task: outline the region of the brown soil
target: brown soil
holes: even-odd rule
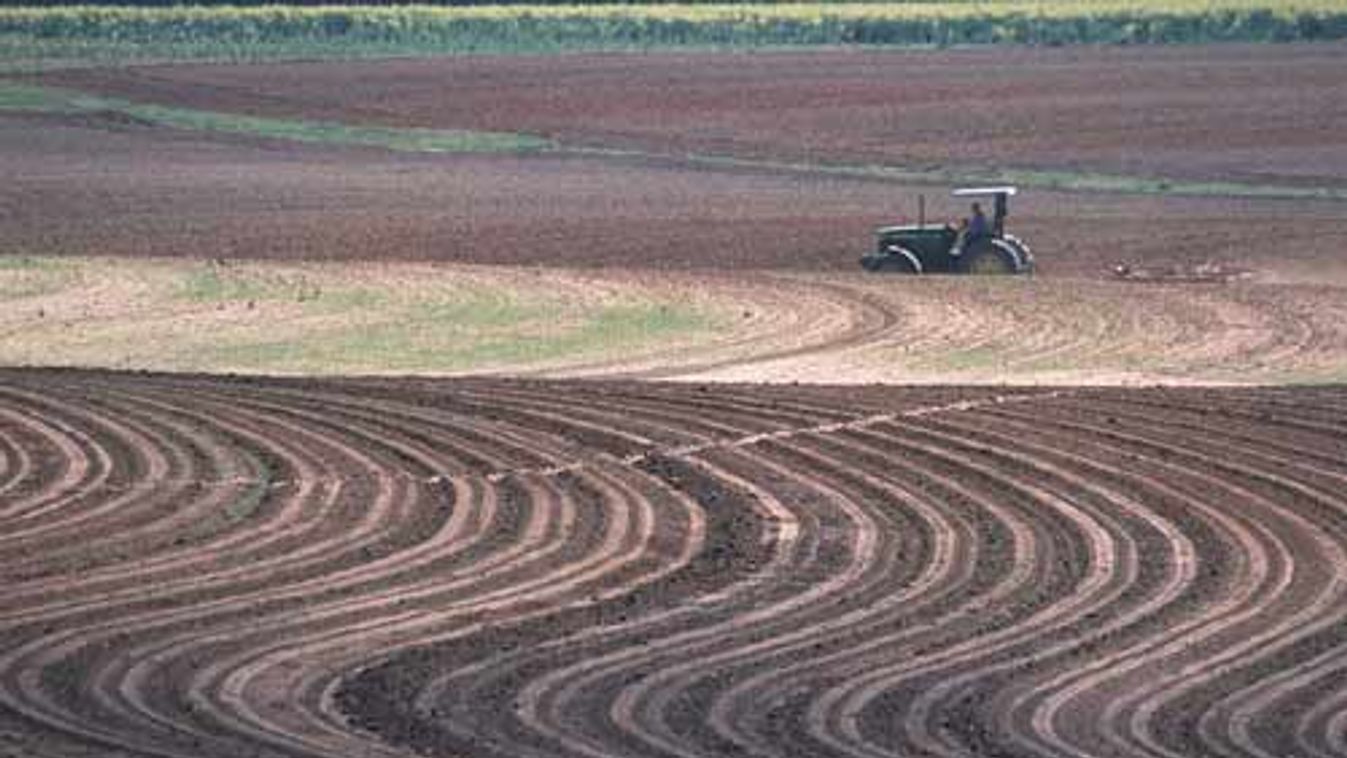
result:
[[[495,380],[252,380],[162,375],[3,370],[0,389],[0,742],[6,755],[304,756],[433,754],[466,756],[719,755],[841,756],[939,751],[981,756],[1087,754],[1339,754],[1347,626],[1346,393],[1342,388],[1215,390],[1006,389],[721,385]]]
[[[1011,166],[1342,187],[1347,180],[1341,45],[1141,49],[981,50],[923,52],[589,55],[76,70],[48,73],[44,81],[138,100],[234,112],[400,125],[542,133],[570,145],[635,148],[667,159],[406,156],[173,132],[85,117],[0,115],[0,151],[8,179],[0,190],[5,251],[225,257],[386,258],[667,268],[777,268],[853,270],[876,225],[913,219],[918,192],[930,195],[931,217],[951,219],[967,212],[939,189],[798,173],[688,166],[677,157],[688,152],[777,159],[966,167]],[[1340,203],[1134,197],[1030,191],[1015,202],[1010,226],[1033,244],[1045,275],[1103,275],[1118,265],[1218,265],[1261,271],[1299,264],[1332,265],[1347,242],[1347,220]]]
[[[181,66],[56,72],[45,77],[50,82],[139,99],[268,115],[302,116],[385,124],[530,132],[577,144],[635,148],[676,155],[684,152],[924,166],[1018,166],[1262,182],[1347,186],[1347,82],[1341,74],[1343,44],[1042,49],[1000,48],[941,51],[818,51],[783,53],[525,56],[239,66]]]
[[[284,380],[0,369],[0,756],[36,756],[494,756],[1231,755],[1347,755],[1347,391],[1341,387],[1225,389],[963,388],[517,380]],[[0,233],[5,253],[376,259],[619,266],[642,278],[659,268],[728,268],[734,285],[803,289],[799,340],[751,363],[734,346],[692,364],[703,378],[851,378],[863,358],[899,359],[905,346],[962,360],[1076,366],[1084,354],[1122,371],[1149,370],[1144,358],[1183,353],[1188,366],[1342,369],[1342,204],[1026,193],[1011,223],[1033,242],[1048,282],[903,282],[813,272],[852,269],[873,225],[912,212],[914,188],[805,174],[697,169],[673,159],[412,156],[180,133],[107,117],[0,115]],[[1212,49],[574,57],[67,72],[51,80],[163,102],[238,111],[405,124],[535,131],[578,143],[770,156],[973,165],[996,162],[1284,182],[1343,183],[1340,46]],[[1254,281],[1219,285],[1099,282],[1117,263],[1199,265],[1249,269]],[[590,371],[659,371],[617,362]]]
[[[939,189],[921,189],[884,182],[787,173],[705,170],[659,161],[535,156],[460,157],[393,154],[381,151],[253,142],[143,127],[103,129],[96,122],[0,115],[0,155],[7,177],[0,189],[0,225],[5,253],[199,257],[203,258],[410,259],[522,264],[600,265],[639,268],[774,268],[854,271],[876,225],[914,218],[917,193],[927,193],[933,218],[954,218],[963,210]],[[1289,265],[1332,265],[1347,242],[1347,220],[1340,203],[1159,198],[1028,192],[1014,206],[1011,228],[1033,244],[1044,276],[1107,276],[1116,264],[1220,262],[1258,272]]]

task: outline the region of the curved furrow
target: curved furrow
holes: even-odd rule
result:
[[[1140,576],[1133,580],[1118,603],[1098,614],[1057,648],[1058,658],[1039,676],[1020,676],[1017,682],[996,696],[997,704],[993,711],[1006,714],[1003,721],[1029,753],[1068,755],[1116,750],[1105,743],[1070,743],[1057,729],[1058,714],[1076,697],[1097,706],[1103,699],[1091,692],[1128,665],[1128,660],[1166,630],[1172,630],[1198,614],[1183,607],[1206,602],[1197,569],[1203,557],[1192,519],[1184,519],[1182,499],[1165,506],[1167,493],[1130,468],[1115,468],[1107,451],[1093,448],[1087,456],[1079,453],[1083,441],[1072,437],[1056,439],[1046,431],[1054,421],[1039,414],[1030,422],[1007,429],[995,423],[962,424],[950,419],[945,424],[962,426],[970,441],[976,440],[1027,457],[1034,466],[1073,483],[1080,493],[1100,492],[1104,506],[1122,516],[1147,526],[1159,539],[1137,540],[1145,559],[1137,574],[1153,574],[1149,581]],[[1093,723],[1087,713],[1060,720],[1075,726]],[[1140,640],[1138,647],[1128,647],[1130,640]],[[1055,652],[1044,645],[1040,653]]]
[[[1087,395],[1105,408],[1111,405],[1130,408],[1136,413],[1147,408],[1165,417],[1172,412],[1179,412],[1190,418],[1196,415],[1209,425],[1215,422],[1223,429],[1232,423],[1259,430],[1263,435],[1288,431],[1317,435],[1327,446],[1327,450],[1315,449],[1305,451],[1310,454],[1326,453],[1336,456],[1347,455],[1347,409],[1335,407],[1325,398],[1318,397],[1315,388],[1306,388],[1303,393],[1284,398],[1277,388],[1268,388],[1251,395],[1248,390],[1232,389],[1222,391],[1169,389],[1122,397],[1094,390]]]
[[[247,613],[248,607],[259,601],[256,595],[251,598],[236,600],[231,600],[226,605],[232,604],[238,606],[238,609]],[[193,608],[186,611],[187,616],[203,612],[202,610],[194,606]],[[252,567],[253,572],[265,571],[265,565],[261,565],[261,567]],[[346,529],[339,529],[335,536],[342,537]],[[326,478],[335,479],[334,475],[329,474]],[[167,620],[159,617],[158,621],[163,622]],[[233,409],[235,410],[237,416],[237,409]],[[159,615],[162,617],[163,613]]]
[[[892,556],[875,548],[882,532],[853,498],[812,479],[808,480],[773,461],[745,449],[728,460],[718,457],[714,469],[706,461],[696,462],[703,470],[754,494],[758,500],[789,509],[789,523],[797,525],[789,542],[790,552],[776,551],[777,557],[732,594],[721,593],[716,604],[700,603],[708,621],[741,603],[740,592],[750,591],[757,595],[748,611],[731,613],[722,621],[700,624],[696,629],[661,637],[658,642],[604,656],[590,656],[576,666],[555,670],[533,682],[528,691],[551,701],[544,727],[558,734],[565,724],[586,723],[617,732],[644,754],[656,750],[705,755],[719,754],[722,740],[698,723],[678,723],[677,715],[704,712],[710,707],[702,703],[709,679],[727,675],[755,658],[802,644],[800,630],[818,625],[842,630],[847,623],[835,613],[886,572]],[[581,703],[591,718],[579,719],[575,703]]]
[[[568,450],[539,438],[535,430],[511,425],[496,418],[487,406],[455,407],[462,404],[457,396],[443,393],[416,398],[405,397],[397,401],[382,398],[374,392],[364,394],[278,387],[263,401],[245,387],[228,394],[237,401],[283,413],[295,413],[330,424],[344,418],[360,427],[375,430],[380,444],[406,457],[409,467],[424,471],[426,475],[454,475],[553,466],[568,458]]]
[[[1217,459],[1234,460],[1247,456],[1258,459],[1259,469],[1247,472],[1252,479],[1261,476],[1261,468],[1271,468],[1283,472],[1292,480],[1327,491],[1339,490],[1347,484],[1347,474],[1341,470],[1341,463],[1347,456],[1347,428],[1341,434],[1328,431],[1322,424],[1311,427],[1287,424],[1280,417],[1274,427],[1268,420],[1273,414],[1266,412],[1236,415],[1227,408],[1221,407],[1220,436],[1215,438],[1209,431],[1211,424],[1210,412],[1198,413],[1184,407],[1138,408],[1132,405],[1103,401],[1092,403],[1092,415],[1110,420],[1112,426],[1123,420],[1129,429],[1149,432],[1152,439],[1162,438],[1172,441],[1181,441],[1185,448],[1202,450]]]
[[[439,754],[490,758],[798,756],[1346,755],[1347,736],[1347,395],[1340,389],[1132,390],[768,387],[517,380],[273,380],[9,370],[0,375],[0,735],[19,755],[290,756]]]
[[[886,662],[905,648],[908,654],[932,643],[931,637],[950,632],[953,625],[940,629],[949,618],[975,616],[980,603],[998,593],[1012,594],[1025,586],[1019,581],[1000,582],[1005,572],[995,566],[998,540],[981,531],[982,549],[989,557],[977,555],[977,539],[965,536],[961,566],[924,575],[931,582],[880,575],[871,587],[855,583],[847,588],[843,607],[832,609],[836,602],[821,604],[826,620],[810,626],[808,616],[793,617],[791,631],[781,633],[783,644],[762,647],[778,660],[766,659],[718,698],[711,719],[726,734],[745,734],[728,723],[723,714],[744,713],[757,720],[754,726],[758,751],[807,754],[829,753],[843,747],[821,728],[817,705],[806,715],[811,699],[808,694]],[[794,453],[817,456],[799,449],[800,444],[841,453],[834,458],[818,457],[801,469],[842,486],[856,487],[855,467],[884,472],[883,477],[866,478],[869,483],[892,488],[897,481],[906,495],[899,504],[932,496],[935,509],[949,511],[951,498],[964,486],[951,478],[931,481],[926,466],[919,472],[905,471],[902,457],[875,454],[875,449],[852,441],[842,445],[822,434],[816,439],[807,436],[791,443]],[[863,489],[857,493],[865,507],[880,509],[887,500]],[[807,719],[816,725],[811,735],[791,725]],[[893,515],[893,505],[875,515]],[[762,713],[762,703],[771,704],[769,714]],[[860,606],[850,612],[843,611],[847,604]],[[985,508],[989,503],[969,500]]]
[[[291,532],[298,532],[298,543],[307,542],[309,532],[321,527],[341,493],[331,485],[337,475],[322,458],[337,452],[311,438],[303,444],[283,440],[265,418],[253,417],[231,406],[228,421],[212,412],[190,411],[154,400],[139,400],[160,413],[170,409],[190,423],[209,424],[244,456],[267,464],[256,469],[258,479],[251,484],[256,496],[243,501],[250,507],[235,519],[240,524],[232,526],[223,516],[196,535],[185,529],[170,530],[163,538],[171,544],[182,538],[187,543],[145,557],[74,576],[44,578],[38,586],[60,591],[62,601],[44,607],[50,612],[72,605],[82,595],[89,595],[96,603],[117,599],[120,584],[127,588],[119,593],[125,600],[142,597],[141,586],[148,578],[160,582],[155,586],[161,593],[176,587],[195,593],[208,588],[214,577],[231,582],[249,573],[268,582],[275,582],[278,565],[257,563],[272,554],[290,562],[300,557],[291,550],[270,550],[271,543],[295,539]],[[278,477],[284,487],[272,487],[271,475]],[[325,551],[326,547],[308,548],[315,554]],[[213,445],[225,450],[225,442]],[[195,569],[200,566],[208,568],[204,573]],[[215,496],[208,491],[208,503]]]
[[[1130,524],[1126,530],[1120,522],[1126,519],[1126,513],[1112,515],[1098,505],[1113,503],[1111,491],[1093,485],[1087,480],[1044,464],[1041,459],[1033,459],[1033,466],[1043,477],[1042,489],[1070,494],[1104,523],[1118,542],[1118,555],[1111,559],[1122,576],[1119,582],[1135,584],[1135,574],[1147,572],[1137,567],[1137,553],[1161,542],[1162,527],[1152,523]],[[861,664],[853,668],[861,670],[880,658],[870,656],[869,651],[884,648],[895,651],[889,655],[898,655],[905,651],[908,656],[922,648],[913,639],[920,628],[914,629],[911,622],[898,617],[888,622],[892,628],[882,628],[869,639],[862,638],[850,652]],[[940,619],[941,624],[948,627],[964,626],[958,615]],[[984,605],[965,611],[965,619],[973,620],[984,611]],[[879,459],[890,468],[899,468],[897,455]],[[1156,533],[1143,540],[1138,533],[1147,530]],[[1009,598],[989,604],[994,607],[1007,603]],[[831,665],[838,667],[843,656],[837,656]],[[866,634],[865,626],[857,627],[858,636]],[[1123,594],[1133,591],[1131,586],[1120,587]],[[912,609],[906,606],[902,611],[911,616]],[[851,450],[858,450],[857,443],[851,442]],[[1159,576],[1147,581],[1164,581]]]
[[[16,580],[53,590],[72,580],[87,587],[92,577],[106,578],[111,573],[133,571],[141,582],[152,578],[144,571],[165,554],[206,540],[212,524],[225,525],[231,514],[261,499],[265,464],[240,441],[203,433],[199,426],[168,418],[154,410],[148,411],[134,399],[124,402],[113,392],[105,392],[93,404],[103,416],[115,416],[128,434],[123,441],[137,450],[136,456],[146,462],[146,473],[123,486],[105,485],[104,491],[115,494],[107,512],[89,511],[75,519],[45,523],[42,528],[21,532],[18,542],[32,557],[14,567]]]
[[[117,656],[131,639],[142,644],[148,639],[154,639],[156,631],[176,625],[188,627],[197,635],[203,626],[209,628],[211,611],[247,622],[256,614],[266,595],[260,594],[234,598],[227,595],[204,608],[195,604],[185,607],[174,604],[163,610],[147,612],[132,605],[119,609],[115,606],[80,609],[87,614],[97,614],[98,622],[85,622],[78,632],[45,636],[28,645],[22,645],[4,658],[5,665],[13,662],[22,668],[37,669],[44,672],[65,671],[75,668],[86,672],[95,686],[64,693],[66,702],[73,708],[97,711],[109,722],[125,724],[124,732],[138,735],[133,745],[143,745],[148,741],[171,738],[173,730],[158,734],[134,713],[134,705],[122,701],[115,693],[96,688],[100,679],[96,672],[102,667],[116,664]],[[67,729],[77,725],[62,716],[62,709],[50,700],[33,698],[33,702],[45,718],[61,721]],[[17,693],[10,692],[11,698],[35,695],[31,689]],[[254,573],[266,571],[264,564],[251,568]],[[345,536],[338,533],[333,536],[340,539]]]
[[[739,332],[744,336],[721,341],[713,350],[696,352],[679,365],[667,362],[662,366],[634,370],[618,361],[615,369],[603,372],[611,376],[652,380],[693,375],[727,369],[732,371],[777,361],[863,346],[881,338],[904,321],[902,313],[885,299],[841,281],[811,277],[806,288],[790,275],[773,274],[767,287],[756,287],[738,300],[755,304],[759,310],[772,312],[771,333]],[[566,376],[594,376],[600,373],[582,365],[563,369]],[[790,288],[789,295],[783,299],[777,290]],[[777,304],[778,297],[786,302]]]
[[[765,639],[757,645],[758,650],[753,651],[757,653],[773,652],[778,653],[784,649],[788,649],[793,644],[797,644],[801,635],[793,634],[799,625],[796,618],[789,618],[789,625],[788,629],[779,630],[779,633],[773,634],[770,627],[756,636]],[[761,471],[763,463],[761,461],[751,468],[757,471]],[[736,652],[725,653],[726,661],[734,657]],[[820,613],[827,614],[831,612],[826,609],[821,611],[811,609],[812,613]],[[800,582],[806,582],[806,587],[808,587],[807,576],[799,576]],[[844,626],[835,619],[832,622],[832,626],[837,627]],[[828,623],[824,622],[822,626],[825,634],[827,630]],[[800,614],[800,622],[807,618],[807,614]],[[571,677],[566,677],[562,676],[560,679],[567,680],[571,680]],[[873,556],[863,558],[863,560],[873,560]],[[704,630],[703,633],[698,635],[698,638],[704,638]],[[667,697],[661,696],[660,700],[667,701]],[[739,627],[738,622],[730,627]],[[757,602],[755,606],[761,606],[761,602]],[[808,533],[807,528],[800,532]],[[799,594],[800,590],[796,590],[794,594]],[[699,657],[698,660],[703,660],[704,657]],[[761,478],[761,473],[757,475]],[[819,630],[814,630],[817,634]],[[791,639],[796,636],[796,640]]]
[[[33,490],[0,505],[7,529],[0,536],[0,545],[4,545],[28,529],[39,527],[48,520],[78,517],[81,500],[113,481],[113,461],[106,451],[81,427],[87,420],[77,413],[70,419],[62,418],[62,410],[43,402],[42,396],[16,387],[0,387],[0,394],[11,407],[3,409],[7,418],[31,434],[39,437],[50,450],[44,457],[57,469],[33,485]]]
[[[977,460],[977,449],[956,438],[904,423],[893,422],[861,432],[868,437],[888,433],[887,446],[932,459],[926,468],[945,467],[953,479],[973,488],[997,519],[1021,522],[1021,533],[1013,544],[1005,594],[988,604],[976,603],[962,614],[962,625],[949,618],[942,625],[965,633],[928,654],[903,656],[895,665],[876,655],[865,672],[821,696],[811,709],[817,735],[847,752],[868,755],[903,749],[942,753],[979,749],[978,721],[970,714],[963,718],[954,717],[962,706],[942,705],[943,700],[961,700],[960,692],[982,679],[992,679],[1001,671],[1024,665],[1035,642],[1082,616],[1108,605],[1127,584],[1118,574],[1126,571],[1129,552],[1125,536],[1054,490],[1018,476],[998,475]],[[1052,576],[1068,565],[1075,568]]]
[[[1242,635],[1228,635],[1239,642],[1232,652],[1220,652],[1226,659],[1238,659],[1247,669],[1269,668],[1256,659],[1306,655],[1293,650],[1319,651],[1326,645],[1340,648],[1345,643],[1340,630],[1343,610],[1317,617],[1338,605],[1343,591],[1341,578],[1344,504],[1341,496],[1297,482],[1270,467],[1258,468],[1244,462],[1288,464],[1267,454],[1221,444],[1204,444],[1203,439],[1160,434],[1157,427],[1145,430],[1156,435],[1152,440],[1131,434],[1134,425],[1129,425],[1129,440],[1135,450],[1143,446],[1164,452],[1166,460],[1189,457],[1189,467],[1204,460],[1240,462],[1236,464],[1213,464],[1209,467],[1226,470],[1218,482],[1208,480],[1205,498],[1212,508],[1242,511],[1267,509],[1259,523],[1272,526],[1284,522],[1278,542],[1299,545],[1293,552],[1281,547],[1281,561],[1290,565],[1282,570],[1289,576],[1293,570],[1303,596],[1300,609],[1274,610],[1271,605],[1295,590],[1290,584],[1269,596],[1266,607],[1247,609],[1290,621],[1273,625],[1256,619]],[[1262,754],[1247,733],[1248,725],[1254,723],[1254,712],[1245,707],[1229,718],[1217,715],[1225,706],[1211,706],[1200,711],[1201,732],[1208,743],[1226,742],[1215,753]],[[1302,668],[1324,674],[1324,665],[1301,665],[1275,677],[1255,674],[1243,694],[1235,686],[1235,697],[1267,698],[1270,691],[1283,691],[1306,678],[1295,671]],[[1268,723],[1286,724],[1284,708],[1266,713]],[[1271,754],[1284,751],[1294,740],[1282,734]],[[1072,439],[1079,443],[1086,426],[1072,424]],[[1115,430],[1096,428],[1091,433],[1118,438]],[[1220,621],[1216,606],[1205,609],[1209,619]],[[1246,477],[1248,486],[1236,488],[1228,482]],[[1235,677],[1226,676],[1219,687],[1230,688]],[[1028,431],[1031,422],[1026,418],[1018,433]],[[1256,649],[1259,654],[1251,658],[1241,651]],[[1192,746],[1186,743],[1178,752],[1191,752]],[[1187,673],[1192,676],[1197,670],[1189,666]],[[1304,515],[1320,516],[1315,522]],[[1212,725],[1218,722],[1226,724],[1220,729]],[[1161,438],[1175,444],[1165,446]],[[1202,447],[1216,448],[1204,453]]]
[[[379,592],[362,592],[305,607],[301,613],[280,616],[216,641],[189,639],[165,652],[165,657],[179,661],[193,657],[196,648],[206,647],[212,651],[212,664],[194,671],[175,691],[175,697],[210,715],[213,727],[224,733],[243,735],[255,743],[288,746],[296,751],[325,752],[351,750],[353,739],[349,730],[337,729],[314,711],[296,711],[277,705],[304,701],[306,688],[296,685],[329,670],[333,658],[350,663],[357,648],[367,655],[370,642],[387,642],[392,636],[455,617],[455,626],[464,626],[464,616],[482,613],[489,594],[479,588],[501,584],[514,589],[520,575],[536,575],[536,565],[553,552],[547,541],[555,542],[558,529],[550,523],[549,510],[527,506],[530,512],[522,515],[525,538],[466,567],[472,574],[444,581],[441,586],[392,584]],[[535,555],[529,548],[541,546]]]
[[[0,496],[8,503],[15,503],[22,496],[21,490],[43,490],[42,478],[50,474],[39,469],[40,462],[58,456],[44,438],[21,422],[21,417],[11,409],[0,407]],[[5,511],[0,510],[0,518],[5,518]]]
[[[856,442],[846,443],[821,437],[808,447],[801,443],[793,446],[800,459],[815,464],[808,469],[842,487],[854,488],[856,501],[883,527],[879,534],[893,533],[893,545],[876,544],[878,558],[892,562],[869,586],[851,585],[846,599],[859,608],[832,616],[828,621],[781,634],[777,642],[716,693],[706,717],[710,726],[723,738],[756,754],[819,754],[827,749],[802,729],[810,696],[838,678],[852,660],[863,657],[866,650],[920,633],[923,618],[933,618],[942,604],[956,607],[977,595],[977,530],[966,515],[951,510],[929,487],[885,470],[886,459],[877,450]],[[856,470],[840,461],[852,463],[879,461],[881,465]]]
[[[1347,688],[1340,679],[1332,685],[1332,694],[1322,700],[1306,714],[1297,735],[1301,744],[1305,746],[1309,754],[1317,756],[1323,755],[1336,756],[1347,755]]]
[[[564,485],[587,510],[576,518],[575,528],[596,532],[599,542],[587,547],[579,543],[568,549],[565,559],[533,581],[506,586],[501,592],[483,597],[499,615],[498,628],[488,635],[426,635],[418,648],[364,672],[343,686],[336,696],[346,710],[365,716],[383,711],[384,720],[393,726],[392,738],[420,748],[461,745],[463,724],[473,724],[471,735],[486,746],[508,739],[492,735],[509,728],[508,715],[516,706],[501,709],[497,701],[508,694],[493,684],[558,640],[544,630],[561,631],[560,640],[571,643],[564,630],[606,632],[606,627],[623,626],[641,598],[656,594],[650,587],[674,585],[706,535],[704,523],[692,504],[643,478],[633,481],[624,468],[601,474],[597,471],[530,479]],[[397,692],[413,691],[414,696],[381,703],[372,696],[393,686],[398,681]],[[520,756],[527,746],[512,743],[504,754]],[[658,532],[685,535],[675,542],[657,537]],[[408,671],[404,658],[429,663]],[[669,517],[680,515],[684,526],[669,523]]]
[[[800,613],[789,617],[789,628],[774,635],[772,644],[756,644],[744,649],[759,657],[771,656],[790,659],[773,661],[773,674],[783,666],[798,677],[785,690],[810,690],[809,686],[801,684],[807,672],[809,656],[831,656],[831,665],[840,670],[838,662],[853,654],[854,650],[837,652],[836,640],[844,634],[854,648],[873,648],[874,642],[866,637],[883,625],[883,633],[891,633],[891,627],[912,624],[901,613],[894,616],[892,577],[884,577],[882,572],[870,586],[857,582],[846,586],[840,608],[837,601],[819,603],[807,613]],[[812,472],[811,481],[819,482],[836,477],[848,478],[849,465],[816,458],[798,469]],[[790,742],[782,740],[774,746],[780,750],[790,743],[804,755],[813,752],[797,736]],[[872,491],[856,500],[872,508],[885,501]],[[922,603],[914,601],[902,603],[902,611],[909,613]],[[811,614],[823,614],[827,619],[811,626]],[[739,674],[726,672],[724,666],[719,666],[716,676],[723,678]],[[733,705],[722,698],[717,705],[722,712]],[[852,448],[844,459],[854,463],[857,451]],[[837,676],[841,673],[835,670],[815,674],[822,677]],[[875,559],[863,553],[853,557],[857,561]],[[864,606],[857,611],[845,611],[846,604]],[[773,460],[782,460],[781,451],[773,451]],[[775,695],[763,695],[766,702],[773,702]],[[725,661],[734,660],[727,655]]]
[[[1086,708],[1097,708],[1109,698],[1090,695],[1115,673],[1105,663],[1125,670],[1131,656],[1195,619],[1220,610],[1201,601],[1212,589],[1202,590],[1197,569],[1211,552],[1210,539],[1195,539],[1209,529],[1183,512],[1194,504],[1134,470],[1140,466],[1131,452],[1120,452],[1115,456],[1096,448],[1083,458],[1074,451],[1085,441],[1071,436],[1055,442],[1046,430],[1054,421],[1039,414],[1023,425],[1003,433],[989,432],[996,424],[958,424],[969,440],[1030,456],[1035,466],[1067,476],[1074,470],[1083,472],[1082,493],[1107,485],[1105,504],[1112,502],[1111,510],[1142,519],[1165,533],[1168,539],[1148,543],[1147,563],[1170,564],[1157,576],[1127,588],[1129,599],[1091,616],[1089,624],[1065,636],[1058,645],[1039,644],[1034,654],[1044,662],[1044,673],[1022,672],[1017,682],[991,697],[990,712],[1004,714],[1000,721],[1013,738],[1035,754],[1113,752],[1120,749],[1085,731],[1084,742],[1071,743],[1056,730],[1056,720],[1082,728],[1097,721],[1087,711],[1059,719],[1058,714],[1072,698],[1081,695]],[[1166,562],[1152,551],[1170,546],[1177,552]],[[1128,639],[1141,639],[1140,648],[1127,649]],[[1124,461],[1125,469],[1106,465],[1110,460]],[[1123,650],[1112,659],[1108,657],[1115,646]]]
[[[463,678],[464,672],[459,672],[453,679],[439,678],[432,680],[418,699],[424,709],[461,709],[465,711],[473,697],[472,691],[491,691],[497,686],[503,671],[508,672],[521,663],[517,660],[501,660],[497,666],[481,669],[470,681]],[[543,736],[553,738],[569,752],[584,752],[578,749],[579,741],[571,735],[552,733],[545,729],[539,729],[534,715],[540,708],[540,698],[535,691],[524,689],[513,694],[514,707],[520,714],[520,720]],[[484,728],[475,732],[487,736],[496,735],[502,746],[512,740],[508,732],[513,726],[508,722],[500,720],[493,724],[483,724]],[[620,594],[624,586],[609,586],[609,592],[616,590]],[[530,751],[527,742],[518,745],[523,751]],[[626,620],[620,615],[615,620],[619,626]],[[499,697],[499,693],[491,692],[492,699]],[[474,715],[474,720],[481,719],[483,715]],[[684,557],[690,557],[690,552],[684,552]],[[468,692],[456,691],[468,687]]]

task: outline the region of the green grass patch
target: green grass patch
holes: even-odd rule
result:
[[[338,123],[261,117],[134,103],[122,99],[97,97],[70,90],[0,81],[0,110],[76,113],[81,112],[118,113],[147,124],[186,130],[223,133],[301,142],[369,146],[398,151],[459,153],[500,152],[524,152],[548,148],[552,144],[544,139],[524,134],[346,125]]]
[[[696,309],[663,304],[635,303],[577,308],[541,296],[525,302],[499,292],[493,295],[475,295],[458,302],[420,302],[360,318],[338,327],[320,328],[296,338],[236,342],[211,349],[205,357],[208,363],[244,370],[280,371],[289,373],[366,372],[456,372],[495,366],[525,367],[551,362],[619,355],[673,339],[682,339],[712,330],[715,321]]]
[[[337,123],[257,117],[150,105],[124,105],[120,110],[136,118],[179,129],[227,133],[291,141],[379,147],[396,151],[461,153],[472,152],[520,152],[543,149],[551,145],[547,140],[522,134],[427,129],[356,126]]]
[[[710,168],[781,171],[812,175],[821,173],[834,176],[889,180],[900,183],[930,185],[1016,185],[1021,187],[1064,191],[1154,195],[1232,197],[1260,199],[1347,200],[1347,187],[1295,186],[1209,181],[1189,181],[1150,176],[1135,176],[1085,172],[1007,168],[981,169],[969,167],[949,167],[918,169],[898,166],[792,162],[692,154],[678,156],[683,160]],[[640,156],[638,152],[586,148],[576,151],[595,155]]]
[[[247,371],[294,374],[449,373],[573,365],[656,352],[672,344],[684,346],[715,339],[728,327],[718,316],[733,306],[689,298],[687,292],[601,285],[560,272],[521,276],[519,271],[419,265],[292,264],[75,258],[55,260],[13,257],[0,270],[0,361],[9,365],[70,365],[184,371]]]
[[[189,274],[182,283],[178,295],[181,298],[197,302],[209,302],[220,303],[268,298],[273,296],[275,289],[256,281],[231,277],[212,266]]]
[[[0,255],[0,271],[51,271],[63,268],[61,259],[38,257],[23,255]]]
[[[92,109],[97,101],[85,97],[82,102],[75,93],[60,89],[9,82],[0,82],[0,110],[12,110],[54,112],[68,112]]]
[[[249,304],[279,302],[322,302],[326,306],[337,309],[373,304],[372,295],[358,290],[324,293],[321,284],[302,274],[260,272],[252,268],[242,269],[212,263],[201,265],[184,276],[175,293],[177,298],[198,303],[227,304]]]
[[[0,303],[51,294],[69,286],[78,279],[78,270],[59,259],[41,258],[27,256],[0,256]]]

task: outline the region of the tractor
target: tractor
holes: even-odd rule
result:
[[[917,224],[880,227],[876,232],[877,248],[861,258],[860,263],[867,271],[888,271],[912,274],[937,273],[994,274],[1018,274],[1033,273],[1034,261],[1029,246],[1014,236],[1005,233],[1004,224],[1008,211],[1008,198],[1016,194],[1016,188],[1011,186],[956,189],[951,195],[960,198],[992,198],[994,211],[987,235],[964,244],[964,232],[950,224],[925,224],[925,197],[919,197],[919,219]]]

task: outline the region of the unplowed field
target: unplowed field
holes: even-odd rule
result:
[[[301,382],[10,370],[0,375],[0,743],[4,755],[202,756],[401,755],[412,749],[456,756],[1347,755],[1347,392],[1341,388],[1220,390],[1026,390],[719,386],[490,380]]]

